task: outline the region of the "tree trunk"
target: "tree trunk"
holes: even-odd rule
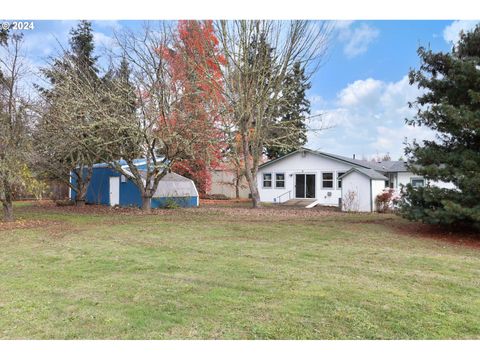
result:
[[[93,169],[94,168],[90,167],[85,170],[83,167],[79,170],[81,171],[76,172],[77,182],[77,187],[78,191],[76,193],[75,204],[80,207],[85,205],[86,201],[86,195],[92,174],[93,174]],[[85,178],[83,175],[86,171]]]
[[[148,212],[152,211],[151,210],[151,196],[147,196],[146,195],[142,196],[142,210]]]
[[[255,208],[261,207],[260,198],[257,183],[257,171],[256,167],[252,164],[252,160],[250,158],[250,153],[249,149],[248,138],[243,134],[242,138],[244,158],[245,168],[245,176],[251,193],[252,203],[252,207]]]
[[[239,186],[239,182],[237,178],[235,185],[235,198],[238,199],[240,198]]]
[[[239,199],[240,197],[240,188],[239,190],[240,184],[240,176],[238,174],[238,169],[236,174],[235,181],[235,195],[236,199]]]
[[[252,177],[255,178],[251,181],[255,184],[253,186],[249,183],[252,199],[252,204],[253,208],[257,208],[261,207],[260,197],[256,182],[256,175]]]
[[[7,200],[7,201],[2,202],[3,206],[4,214],[4,221],[5,221],[9,222],[14,220],[13,211],[13,207],[12,202]]]
[[[13,198],[11,190],[9,183],[5,180],[3,186],[4,188],[3,193],[2,202],[4,213],[4,221],[8,221],[9,222],[14,220],[13,209]]]
[[[77,189],[75,199],[75,205],[80,207],[84,205],[85,205],[85,193],[86,193],[84,184],[83,179],[83,177],[81,177],[82,171],[78,172],[80,173],[76,173],[77,181]]]
[[[84,186],[80,184],[78,184],[78,192],[76,193],[75,204],[76,206],[80,206],[80,207],[85,205],[85,196],[86,192]]]

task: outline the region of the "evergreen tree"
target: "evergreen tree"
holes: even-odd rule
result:
[[[128,119],[133,124],[135,121],[135,112],[137,108],[135,89],[131,80],[131,72],[130,65],[125,55],[124,55],[117,67],[112,68],[102,79],[102,86],[105,90],[100,93],[111,95],[103,100],[104,106],[108,113],[118,119]],[[141,135],[131,127],[122,127],[120,123],[116,126],[104,126],[103,121],[98,121],[99,126],[97,130],[97,134],[99,138],[105,139],[108,149],[98,150],[102,161],[113,161],[127,155],[133,158],[141,157],[141,150],[139,146],[139,138]],[[113,154],[118,154],[118,156],[113,156]]]
[[[8,37],[8,30],[2,29],[0,29],[0,46],[5,46],[7,45]]]
[[[307,140],[306,116],[310,114],[310,102],[306,96],[306,91],[312,86],[305,75],[305,71],[299,62],[296,62],[283,81],[283,88],[278,111],[278,125],[272,129],[274,133],[273,138],[281,140],[277,142],[266,147],[266,155],[271,159],[277,158],[296,150],[305,144]]]
[[[95,124],[97,117],[88,104],[82,93],[84,89],[93,86],[97,89],[102,85],[96,65],[97,59],[93,54],[94,50],[94,41],[91,23],[87,21],[81,21],[76,27],[70,31],[70,49],[64,53],[62,57],[54,59],[50,67],[41,69],[42,74],[51,83],[48,88],[37,87],[45,102],[43,112],[35,133],[35,146],[38,156],[37,165],[43,176],[50,179],[57,179],[64,182],[75,191],[77,203],[82,206],[92,172],[92,165],[99,159],[98,152],[101,141],[94,135],[96,131]],[[78,183],[73,186],[69,180],[69,176],[72,172]]]
[[[307,128],[305,123],[306,117],[310,112],[310,103],[306,96],[306,92],[311,86],[305,74],[305,69],[301,66],[300,62],[295,62],[289,71],[283,77],[283,81],[279,80],[271,75],[277,65],[272,55],[275,49],[268,44],[264,34],[260,34],[257,38],[253,36],[250,46],[248,57],[249,66],[255,63],[256,71],[260,74],[262,74],[259,86],[256,90],[265,97],[273,97],[272,91],[263,91],[271,88],[271,82],[280,82],[281,91],[275,102],[270,105],[271,109],[265,112],[269,115],[262,120],[262,124],[268,129],[269,136],[266,140],[265,153],[269,158],[277,158],[298,149],[306,143],[307,139]]]
[[[40,69],[43,76],[49,81],[51,86],[47,89],[35,84],[35,86],[42,94],[51,98],[55,95],[55,84],[62,81],[62,77],[66,75],[69,71],[73,70],[82,77],[90,79],[98,80],[98,69],[96,63],[99,57],[93,56],[94,46],[93,30],[89,21],[81,20],[76,28],[72,28],[70,32],[70,37],[69,41],[70,49],[65,52],[62,57],[54,59],[50,67]]]
[[[450,53],[435,53],[422,47],[417,51],[423,63],[419,70],[410,71],[410,83],[428,91],[416,99],[417,115],[406,122],[411,125],[426,126],[437,132],[437,139],[433,141],[425,141],[421,144],[415,142],[407,147],[405,153],[409,158],[411,171],[424,176],[427,181],[427,187],[415,188],[408,184],[401,206],[401,214],[408,219],[432,224],[453,225],[465,225],[480,228],[480,24],[472,32],[462,33],[459,41]],[[455,185],[456,189],[445,189],[428,185],[428,180],[450,182]]]
[[[95,64],[99,58],[93,55],[94,49],[94,40],[92,26],[91,22],[83,20],[76,27],[70,31],[70,38],[69,42],[71,50],[71,55],[80,71],[83,71],[98,74],[98,69]]]

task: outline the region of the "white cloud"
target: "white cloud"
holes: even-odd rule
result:
[[[323,106],[325,103],[325,101],[323,97],[319,95],[311,95],[310,97],[309,95],[309,100],[312,106]]]
[[[350,107],[355,106],[361,104],[368,106],[372,106],[377,100],[381,94],[382,89],[384,85],[380,80],[376,80],[371,78],[364,80],[358,80],[351,84],[350,84],[339,93],[338,98],[338,103],[342,106],[346,107]]]
[[[356,81],[348,85],[337,94],[336,100],[321,108],[315,109],[317,113],[322,113],[324,123],[335,126],[335,128],[318,133],[310,133],[308,139],[308,146],[343,155],[350,155],[354,153],[361,158],[362,154],[368,156],[378,153],[390,153],[394,159],[403,155],[405,137],[411,142],[414,138],[419,141],[433,138],[434,134],[430,129],[423,127],[414,127],[405,125],[405,119],[414,117],[415,110],[408,107],[408,102],[416,99],[422,93],[417,87],[409,85],[408,75],[403,78],[395,82],[387,82],[371,78]]]
[[[460,37],[459,35],[461,31],[468,31],[473,29],[479,22],[478,20],[458,20],[454,21],[444,29],[443,33],[443,37],[446,42],[452,44],[456,44]]]
[[[55,57],[61,54],[63,49],[68,48],[68,38],[70,29],[74,26],[75,22],[71,21],[60,21],[56,22],[52,22],[48,30],[43,30],[37,29],[32,32],[24,32],[24,47],[26,52],[28,52],[30,58],[36,63],[44,65],[49,57]]]
[[[111,37],[101,32],[96,32],[94,31],[93,33],[95,46],[101,49],[104,48],[109,49],[115,46],[115,40]]]
[[[337,20],[339,21],[335,21],[334,26],[335,29],[338,30],[342,30],[347,29],[355,22],[351,20]]]
[[[122,26],[118,20],[94,20],[93,23],[94,27],[98,28],[102,28],[108,30],[118,30],[123,27]]]
[[[405,124],[401,127],[393,127],[379,126],[375,128],[377,136],[376,140],[371,144],[373,149],[380,153],[385,153],[390,152],[396,155],[398,154],[398,146],[400,142],[403,150],[404,145],[403,144],[405,140],[410,143],[415,139],[419,141],[422,140],[432,140],[435,136],[434,132],[425,127],[411,126]]]
[[[343,50],[345,55],[350,58],[353,58],[366,52],[373,41],[378,37],[380,33],[378,29],[372,27],[365,23],[363,23],[356,27],[353,26],[354,22],[352,21],[341,21],[336,22],[335,27],[338,31],[338,38],[344,45]]]

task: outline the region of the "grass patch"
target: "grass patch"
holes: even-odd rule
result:
[[[408,339],[480,338],[480,250],[398,231],[406,222],[391,215],[370,215],[300,212],[291,216],[286,209],[277,217],[271,207],[265,213],[233,208],[178,209],[145,215],[122,213],[68,213],[62,208],[51,208],[47,211],[23,204],[15,209],[19,218],[43,222],[49,225],[0,231],[0,338],[77,339]]]

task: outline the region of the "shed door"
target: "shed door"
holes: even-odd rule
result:
[[[119,204],[119,194],[120,178],[118,177],[110,177],[109,180],[109,186],[110,194],[109,192],[110,206],[120,205]]]

